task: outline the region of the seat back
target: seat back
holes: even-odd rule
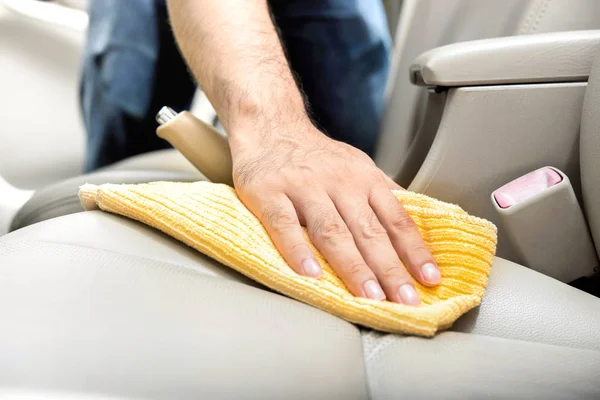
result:
[[[79,113],[78,93],[79,66],[85,38],[84,27],[87,18],[83,12],[59,6],[55,4],[31,0],[11,0],[0,3],[0,103],[4,107],[0,129],[0,176],[14,186],[24,189],[33,189],[81,173],[85,136]]]
[[[427,90],[411,85],[409,78],[409,66],[418,55],[427,50],[451,43],[497,37],[558,31],[596,29],[600,26],[600,2],[593,0],[430,0],[404,0],[402,14],[396,34],[394,56],[387,94],[387,105],[375,160],[380,168],[390,176],[399,180],[401,169],[408,167],[402,163],[406,159],[411,144],[423,120]],[[398,182],[403,185],[409,185],[412,175]],[[411,163],[419,163],[423,160],[411,159]]]

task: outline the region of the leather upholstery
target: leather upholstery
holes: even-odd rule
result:
[[[600,299],[589,294],[577,290],[554,279],[522,266],[496,257],[486,294],[480,307],[467,314],[453,326],[451,330],[478,335],[573,347],[600,351],[600,307]]]
[[[4,211],[7,215],[0,215],[0,223],[7,218],[11,219],[9,231],[13,231],[32,224],[60,216],[83,211],[77,194],[80,186],[86,183],[96,184],[111,183],[142,183],[154,181],[197,181],[206,179],[181,153],[173,149],[166,149],[136,156],[119,162],[90,174],[78,176],[51,184],[35,191],[27,202],[16,212],[10,207],[3,206],[0,201],[0,211]],[[0,232],[5,233],[4,229],[0,225]],[[20,192],[14,188],[13,191]]]
[[[176,150],[172,149],[166,149],[136,156],[119,162],[90,174],[78,176],[48,185],[32,193],[26,192],[10,187],[11,191],[15,193],[22,201],[13,206],[13,202],[5,206],[0,200],[0,233],[4,234],[7,230],[3,225],[8,221],[8,231],[13,231],[32,224],[60,216],[83,211],[77,194],[80,186],[86,183],[96,184],[111,183],[141,183],[155,181],[198,181],[207,179],[191,163]],[[24,196],[31,197],[26,201]],[[0,187],[3,183],[0,179]]]
[[[481,306],[457,321],[452,329],[475,334],[574,347],[600,350],[600,320],[595,316],[600,314],[600,299],[587,294],[536,272],[500,258],[496,258],[486,293]],[[248,285],[260,286],[244,277],[160,232],[130,220],[96,211],[61,217],[24,228],[6,235],[3,239],[14,241],[32,241],[44,243],[57,243],[86,248],[95,248],[112,253],[151,259],[197,270],[202,275],[230,280]]]
[[[427,339],[388,335],[360,329],[326,313],[247,283],[246,279],[161,234],[135,222],[100,212],[72,214],[27,227],[0,238],[0,314],[4,323],[0,335],[0,384],[39,390],[69,391],[151,399],[186,398],[271,398],[358,399],[419,398],[597,398],[600,394],[597,371],[600,366],[600,300],[518,265],[497,259],[491,272],[489,290],[480,308],[459,320],[452,331]]]
[[[131,220],[114,216],[99,211],[74,214],[40,223],[11,233],[3,238],[18,241],[56,242],[68,245],[100,249],[111,253],[127,255],[139,258],[146,258],[168,263],[182,267],[196,270],[203,275],[236,281],[250,285],[252,281],[229,269],[222,268],[220,264],[156,230],[148,228]]]
[[[198,173],[191,173],[160,171],[116,171],[106,170],[61,181],[38,190],[32,196],[20,209],[13,218],[10,229],[12,231],[44,220],[78,212],[84,211],[77,196],[79,187],[86,183],[98,184],[107,183],[142,183],[156,181],[198,181]]]
[[[597,351],[582,350],[515,340],[510,340],[464,333],[446,332],[429,341],[421,338],[396,336],[379,338],[379,346],[366,356],[367,375],[372,399],[470,399],[592,399],[598,396]],[[422,386],[414,382],[424,382]],[[377,333],[370,334],[377,337]]]
[[[366,331],[318,310],[273,293],[158,232],[129,220],[98,212],[72,214],[25,227],[0,238],[0,387],[17,387],[39,391],[84,393],[123,398],[171,399],[201,398],[384,399],[397,398],[555,398],[600,398],[600,300],[526,268],[498,258],[493,266],[487,293],[481,306],[458,320],[451,330],[428,340]],[[404,37],[407,64],[428,45],[433,47],[446,42],[554,29],[584,28],[596,18],[596,0],[495,1],[406,0],[418,16]],[[418,123],[420,89],[403,86],[409,80],[407,75],[391,103],[398,113],[386,117],[387,130],[403,140],[399,132],[411,132]],[[596,182],[596,162],[582,152],[583,186]],[[389,171],[402,156],[402,146],[391,146],[384,135],[382,148],[389,147]],[[186,171],[185,162],[170,164],[175,152],[160,154],[159,160],[175,167],[169,171]],[[159,163],[129,160],[114,168],[130,169],[127,162],[141,163],[152,170]],[[428,43],[413,41],[416,33],[429,35]],[[484,24],[465,24],[475,13]],[[594,217],[590,201],[586,201],[588,215]],[[410,105],[405,110],[398,106],[400,99]],[[585,188],[590,199],[597,198],[596,193]],[[589,111],[598,102],[591,97]],[[591,230],[599,231],[597,221]]]
[[[199,275],[196,271],[168,263],[76,246],[52,243],[3,241],[1,246],[2,260],[2,287],[0,313],[6,323],[0,333],[0,384],[39,389],[74,390],[159,399],[185,399],[278,398],[285,393],[294,393],[299,399],[318,398],[334,393],[339,399],[363,399],[367,396],[359,331],[353,326],[326,313],[271,293],[233,282]],[[52,264],[44,262],[51,256]]]
[[[176,150],[172,149],[165,149],[135,156],[113,164],[105,169],[106,171],[137,170],[158,170],[176,172],[184,172],[198,175],[203,180],[203,175],[180,153]]]

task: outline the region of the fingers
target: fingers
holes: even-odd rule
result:
[[[259,206],[260,210],[257,214],[268,232],[275,245],[289,265],[299,274],[315,278],[319,278],[322,274],[322,270],[317,260],[306,241],[293,204],[287,196],[282,194],[278,196],[269,196],[267,201],[262,202]]]
[[[322,275],[322,271],[303,234],[301,222],[307,226],[310,238],[351,292],[357,296],[378,300],[386,299],[408,305],[417,305],[421,302],[414,287],[413,278],[426,285],[437,285],[441,279],[439,270],[416,225],[390,191],[391,183],[386,181],[370,191],[369,195],[349,194],[346,189],[329,194],[323,190],[309,192],[299,190],[283,193],[255,197],[254,208],[282,256],[297,273],[317,279]]]
[[[412,278],[398,256],[385,229],[379,221],[377,216],[369,204],[367,196],[357,196],[353,197],[340,195],[333,198],[337,208],[353,236],[357,246],[368,266],[372,269],[386,294],[387,298],[392,301],[409,305],[420,305],[420,299],[414,287]]]
[[[298,211],[306,222],[309,235],[313,243],[325,257],[336,273],[354,295],[375,300],[382,300],[386,297],[373,271],[368,267],[360,253],[348,228],[329,197],[325,192],[305,194],[296,199],[291,197]]]
[[[441,276],[435,260],[426,245],[416,225],[401,205],[389,190],[386,187],[374,188],[369,197],[369,204],[374,211],[385,230],[396,252],[400,257],[413,277],[423,284],[429,286],[439,284],[441,280]]]

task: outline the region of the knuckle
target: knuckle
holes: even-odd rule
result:
[[[322,240],[326,242],[330,242],[342,239],[348,238],[348,232],[345,224],[341,221],[332,220],[322,224],[319,235]]]
[[[286,212],[282,212],[274,216],[273,221],[273,225],[277,227],[286,228],[290,226],[295,224],[296,220],[291,214]]]
[[[384,176],[381,170],[380,170],[376,167],[373,164],[373,168],[370,168],[367,174],[367,175],[370,179],[371,182],[380,183],[384,183]]]
[[[304,211],[305,214],[315,215],[319,217],[327,215],[329,210],[322,203],[312,200],[308,200],[300,203],[300,209]],[[316,219],[320,220],[323,218],[318,218]]]
[[[367,265],[363,262],[361,261],[357,261],[355,262],[350,264],[347,270],[348,276],[356,278],[357,277],[362,277],[368,269]]]
[[[396,196],[392,194],[392,195],[388,197],[388,203],[387,205],[388,209],[393,210],[397,210],[395,214],[406,213]]]
[[[359,230],[362,239],[369,240],[381,240],[386,238],[387,234],[386,230],[380,225],[382,224],[371,222],[361,223]]]
[[[341,168],[343,169],[333,171],[331,175],[331,181],[334,187],[343,187],[347,186],[349,181],[348,176],[349,175],[346,168]]]
[[[396,213],[391,222],[392,227],[397,230],[404,231],[414,229],[416,229],[416,225],[412,218],[405,212],[399,212],[401,213]]]
[[[383,226],[379,222],[376,216],[369,206],[364,206],[358,217],[357,222],[358,234],[362,240],[381,240],[387,238],[387,233]]]
[[[378,188],[382,187],[384,182],[382,172],[378,168],[373,165],[372,167],[367,165],[366,168],[362,163],[360,172],[359,181],[368,195],[370,196],[372,192]]]
[[[270,226],[275,230],[279,232],[284,231],[294,226],[297,222],[296,217],[290,213],[283,210],[280,206],[276,205],[272,205],[265,208],[263,212],[263,220],[266,224]]]

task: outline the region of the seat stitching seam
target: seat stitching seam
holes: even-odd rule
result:
[[[25,213],[20,219],[24,221],[35,220],[47,213],[51,211],[54,211],[63,207],[69,207],[76,204],[81,204],[79,199],[77,196],[76,200],[70,200],[72,196],[70,195],[56,200],[47,204],[44,208],[40,210],[36,210],[30,213]],[[28,222],[25,226],[30,225]],[[81,211],[84,211],[83,207]]]
[[[529,6],[529,10],[525,16],[522,24],[519,29],[517,33],[519,35],[529,34],[530,30],[539,11],[541,5],[539,0],[537,0],[532,2],[533,4]],[[542,2],[546,0],[541,0]]]
[[[535,21],[535,23],[530,33],[536,33],[538,29],[541,22],[548,9],[549,4],[552,0],[545,0],[543,4],[541,6]]]

